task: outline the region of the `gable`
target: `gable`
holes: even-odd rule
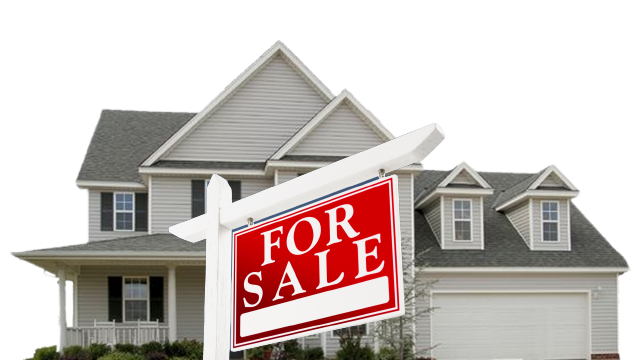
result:
[[[345,102],[343,102],[315,128],[300,141],[288,154],[291,155],[319,155],[342,156],[350,156],[357,153],[378,145],[385,141],[364,121],[360,115]]]
[[[537,188],[537,189],[546,188],[568,188],[566,184],[554,173],[552,172],[543,180]]]
[[[265,161],[321,109],[328,103],[310,83],[300,75],[281,54],[277,54],[232,94],[217,108],[209,114],[161,159],[166,160],[225,161],[247,161],[256,162]]]
[[[470,175],[466,169],[465,170],[461,170],[455,178],[450,182],[448,186],[457,185],[476,185],[480,186],[480,184]]]

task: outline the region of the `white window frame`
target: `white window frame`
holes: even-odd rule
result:
[[[147,317],[145,321],[149,322],[150,314],[150,276],[135,276],[122,276],[122,319],[123,323],[127,322],[132,323],[136,322],[136,320],[127,321],[126,316],[126,309],[125,305],[126,301],[131,300],[133,301],[138,300],[142,299],[129,299],[126,297],[126,293],[125,289],[126,279],[146,279],[147,288],[146,307],[146,313]]]
[[[473,199],[465,198],[452,198],[452,237],[454,242],[467,242],[465,243],[473,242]],[[456,240],[455,225],[456,221],[470,222],[470,239]],[[469,210],[470,208],[470,219],[456,219],[455,212],[455,201],[468,201],[470,205]]]
[[[362,337],[366,337],[370,336],[370,331],[369,324],[371,323],[364,323],[366,324],[355,325],[344,327],[346,328],[360,326],[364,325],[365,327],[365,334],[362,335]],[[335,329],[330,331],[331,334],[330,335],[331,338],[339,338],[339,335],[336,335],[335,332],[338,331],[345,329],[343,328],[339,329]]]
[[[135,211],[136,207],[135,200],[135,192],[113,192],[113,230],[116,231],[127,232],[131,232],[135,231],[136,226],[135,221]],[[117,229],[117,213],[132,213],[132,229]],[[117,206],[116,201],[117,195],[132,195],[132,210],[117,210]]]
[[[545,243],[556,243],[560,242],[560,205],[559,201],[555,200],[541,200],[540,203],[540,211],[541,229],[540,227],[541,233],[541,241]],[[544,203],[552,203],[556,204],[557,220],[544,220]],[[556,240],[545,240],[544,223],[557,223],[557,230],[556,232],[557,236]]]

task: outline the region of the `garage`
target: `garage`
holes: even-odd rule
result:
[[[588,359],[589,344],[589,298],[587,293],[434,293],[432,299],[435,309],[432,315],[432,343],[436,346],[432,354],[437,360],[470,359],[512,359],[535,360]]]

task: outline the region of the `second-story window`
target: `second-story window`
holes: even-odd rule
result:
[[[114,193],[114,229],[118,231],[134,231],[134,193]]]
[[[542,201],[542,228],[543,234],[542,241],[558,241],[558,202],[554,201]]]
[[[453,200],[454,210],[454,241],[472,241],[471,234],[471,200]]]

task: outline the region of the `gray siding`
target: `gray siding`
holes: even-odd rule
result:
[[[568,230],[569,228],[569,200],[561,199],[556,200],[550,199],[547,201],[558,201],[559,207],[559,226],[558,224],[559,234],[558,241],[554,242],[542,241],[542,225],[541,202],[546,200],[533,199],[532,206],[532,250],[546,250],[550,251],[567,250],[571,249],[569,234]]]
[[[507,217],[522,237],[526,244],[531,248],[530,226],[529,201],[525,201],[520,205],[511,210],[509,210],[506,214]]]
[[[150,197],[151,201],[151,229],[153,233],[167,233],[169,227],[178,223],[191,219],[191,178],[171,177],[153,177],[151,185],[151,193]],[[243,198],[252,195],[269,187],[273,186],[273,179],[265,178],[233,178],[241,181],[241,195]]]
[[[100,321],[108,321],[108,276],[164,276],[164,318],[167,319],[167,269],[163,267],[154,267],[150,266],[140,267],[86,266],[82,266],[80,274],[78,275],[77,296],[78,302],[77,306],[78,312],[77,316],[78,322],[78,326],[94,326],[94,319]]]
[[[205,119],[173,149],[163,159],[178,160],[247,161],[263,161],[267,159],[298,130],[327,104],[324,100],[282,57],[277,56],[270,62],[214,112]]]
[[[318,155],[349,156],[381,144],[383,141],[349,106],[344,103],[340,105],[294,148],[290,151],[289,155]]]
[[[483,227],[481,222],[482,214],[481,197],[441,197],[444,205],[444,223],[442,224],[443,232],[443,239],[444,249],[476,249],[478,250],[483,248],[483,235],[482,231]],[[472,199],[472,241],[454,241],[453,220],[453,199]]]
[[[441,203],[442,199],[440,196],[437,200],[432,202],[425,210],[424,215],[437,240],[442,247],[441,236]]]
[[[477,185],[477,181],[474,179],[472,177],[466,170],[463,170],[449,183],[452,184]]]
[[[277,172],[277,184],[274,185],[278,185],[297,177],[299,173],[292,171],[288,171],[276,170]]]
[[[101,210],[100,206],[101,198],[101,190],[95,190],[91,189],[88,190],[89,210],[88,208],[89,224],[88,228],[89,232],[88,237],[89,242],[102,240],[135,236],[148,234],[146,232],[124,231],[111,231],[105,232],[101,231]],[[135,192],[132,190],[118,190],[121,191]],[[113,190],[102,190],[104,191],[113,192]]]
[[[529,291],[533,290],[546,291],[576,291],[593,290],[601,288],[599,296],[591,298],[591,329],[592,353],[617,353],[617,312],[617,274],[611,274],[454,274],[420,274],[421,281],[438,280],[431,289],[435,290],[472,291]],[[430,314],[419,318],[417,325],[417,343],[418,349],[428,349],[431,345],[431,333]],[[420,299],[419,307],[424,308],[430,306],[430,298]]]
[[[203,340],[204,326],[205,267],[177,267],[176,272],[177,308],[177,338],[180,339],[186,338],[191,339]]]

